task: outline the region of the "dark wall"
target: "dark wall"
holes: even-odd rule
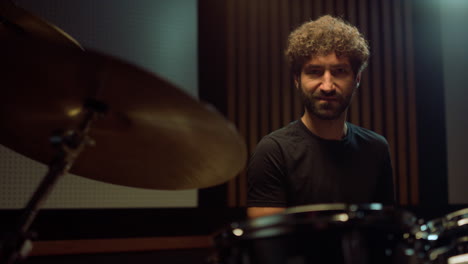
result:
[[[408,145],[415,144],[417,151],[417,159],[407,159],[408,164],[416,165],[418,173],[408,178],[408,185],[415,183],[416,187],[409,191],[410,196],[416,196],[417,203],[412,203],[426,208],[433,207],[444,208],[451,208],[448,204],[448,186],[446,125],[444,95],[444,83],[442,49],[441,18],[440,9],[444,3],[439,0],[414,0],[401,2],[409,6],[409,15],[405,24],[409,27],[404,30],[411,33],[407,38],[412,38],[412,47],[403,53],[393,54],[390,62],[383,61],[381,65],[388,65],[399,60],[408,60],[410,55],[413,60],[413,77],[415,90],[414,101],[416,112],[416,119],[406,119],[410,126],[416,126],[416,138],[398,134],[395,139],[397,142],[408,141]],[[217,104],[219,108],[224,110],[228,108],[228,98],[226,85],[235,85],[228,84],[226,75],[228,62],[228,46],[233,44],[225,40],[233,28],[243,29],[238,25],[244,25],[236,15],[237,23],[231,27],[226,24],[226,16],[229,12],[226,6],[227,1],[199,0],[199,18],[200,36],[199,40],[200,98]],[[362,23],[360,17],[372,17],[382,12],[374,9],[384,8],[383,2],[375,1],[358,1],[360,7],[359,12],[365,11],[368,13],[359,13],[359,17],[353,19]],[[225,185],[201,200],[219,204],[227,202],[225,196],[229,189]],[[382,61],[389,57],[383,53],[379,55],[380,51],[384,50],[384,46],[374,49],[373,57],[379,56]],[[395,92],[395,105],[402,101],[406,104],[411,104],[407,98],[402,98]],[[249,98],[239,98],[237,104],[241,107],[247,107]],[[411,73],[405,69],[397,67],[393,72],[404,72],[407,79]],[[375,46],[379,41],[384,45],[384,39],[375,37],[372,42]],[[403,146],[395,156],[399,159],[406,150]],[[367,74],[375,74],[375,70],[371,66]],[[381,83],[389,83],[388,75]],[[373,31],[368,35],[377,34],[382,30]],[[399,83],[394,81],[392,86],[398,87]],[[314,6],[321,1],[312,1]],[[209,199],[210,195],[220,199]],[[394,23],[397,23],[399,18],[395,17]],[[388,39],[393,41],[394,34]],[[381,94],[384,99],[388,94]],[[241,34],[235,30],[234,35]],[[233,50],[241,50],[240,46]],[[411,179],[415,175],[415,180]]]
[[[327,14],[341,16],[357,26],[369,40],[371,46],[372,54],[368,69],[364,73],[359,92],[349,110],[349,121],[355,124],[372,130],[386,137],[390,146],[396,181],[398,202],[402,205],[419,204],[418,155],[416,108],[419,97],[414,89],[421,84],[415,82],[414,66],[420,62],[413,60],[413,33],[419,31],[412,28],[413,15],[408,1],[332,1],[306,0],[289,2],[260,0],[250,1],[219,1],[214,5],[212,0],[199,0],[200,36],[199,40],[200,98],[214,103],[227,110],[226,116],[235,124],[247,143],[249,153],[253,152],[258,141],[266,134],[298,118],[302,111],[301,103],[294,91],[290,74],[284,58],[284,50],[287,37],[291,30],[303,22]],[[228,202],[231,206],[245,206],[246,186],[246,175],[242,174],[228,184],[227,192]],[[203,78],[204,74],[214,78]]]
[[[415,61],[415,75],[417,98],[417,116],[419,160],[419,175],[420,205],[427,206],[441,207],[448,204],[447,167],[447,154],[445,118],[444,91],[440,16],[440,5],[442,5],[442,1],[436,0],[413,0],[413,14],[413,26]]]
[[[198,95],[201,100],[208,102],[214,106],[225,116],[227,116],[226,90],[224,87],[226,80],[226,71],[225,67],[226,61],[225,31],[226,30],[225,15],[226,2],[217,0],[200,0],[198,3],[198,55]],[[198,190],[198,207],[225,207],[227,204],[227,183],[212,187]]]

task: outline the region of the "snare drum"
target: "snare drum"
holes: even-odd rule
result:
[[[421,231],[426,231],[426,235],[425,235],[428,263],[441,264],[468,264],[468,208],[459,210],[441,217],[427,222],[425,225],[421,226],[423,230]]]
[[[215,244],[218,254],[219,263],[226,264],[313,264],[329,263],[358,264],[412,263],[411,256],[415,253],[411,249],[411,245],[405,241],[404,237],[414,229],[416,219],[410,212],[383,208],[381,204],[354,205],[336,204],[321,204],[319,205],[301,206],[288,209],[283,213],[258,218],[242,222],[232,223],[228,229],[218,234],[215,238]]]

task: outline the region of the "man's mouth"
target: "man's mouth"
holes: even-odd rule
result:
[[[336,97],[329,97],[319,96],[321,97],[316,97],[317,100],[322,101],[338,101],[338,98]]]

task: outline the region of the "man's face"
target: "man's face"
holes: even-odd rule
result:
[[[316,56],[305,63],[302,69],[299,80],[296,80],[296,85],[298,86],[302,101],[307,111],[311,114],[323,120],[334,120],[340,118],[346,111],[350,103],[360,78],[360,74],[356,78],[353,72],[348,57],[338,58],[335,53],[324,56]]]

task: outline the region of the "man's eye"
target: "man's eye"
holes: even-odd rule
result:
[[[312,70],[308,70],[307,69],[306,74],[311,75],[320,75],[322,74],[322,70],[316,69],[310,69]]]
[[[348,69],[344,68],[338,68],[334,70],[334,75],[341,75],[346,74],[348,73]]]

